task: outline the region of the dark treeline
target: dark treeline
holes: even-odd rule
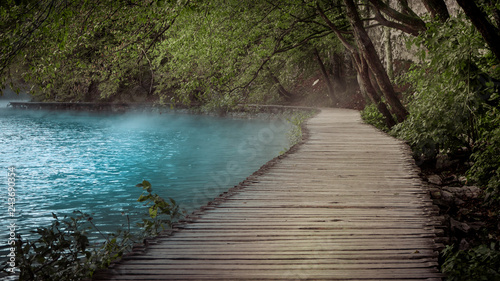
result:
[[[367,104],[362,116],[368,121],[409,142],[419,163],[432,163],[439,155],[459,159],[459,170],[467,177],[467,184],[479,185],[485,192],[480,205],[488,209],[491,221],[498,220],[500,197],[500,119],[499,107],[500,69],[500,3],[496,0],[414,0],[283,0],[279,1],[193,0],[164,1],[156,0],[87,0],[73,1],[51,0],[7,0],[0,3],[0,84],[30,92],[39,101],[109,101],[181,103],[202,105],[206,110],[227,110],[240,103],[292,103],[311,98],[298,87],[320,78],[324,91],[314,99],[322,106],[344,105],[355,99],[353,85],[359,89]],[[500,226],[489,226],[479,231],[477,242],[465,247],[448,247],[443,268],[453,280],[469,276],[474,280],[477,274],[498,278]],[[391,32],[399,33],[414,54],[412,66],[394,71],[392,58]],[[479,259],[477,252],[485,246],[491,268],[481,263],[463,266]],[[385,54],[378,54],[375,46],[386,43]],[[375,36],[373,30],[385,28],[387,36]]]

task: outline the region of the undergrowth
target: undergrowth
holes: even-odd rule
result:
[[[430,23],[426,32],[408,43],[417,46],[420,63],[415,63],[399,82],[411,86],[404,95],[409,114],[407,119],[392,128],[390,134],[407,142],[411,147],[418,164],[436,163],[437,155],[446,155],[451,158],[459,154],[462,159],[458,160],[466,172],[468,185],[477,185],[485,191],[480,204],[474,207],[481,213],[487,214],[488,224],[495,227],[484,227],[478,232],[480,237],[465,248],[449,244],[441,254],[441,270],[448,275],[448,280],[500,280],[500,228],[496,227],[500,218],[500,68],[499,60],[488,51],[484,40],[463,14],[450,19],[445,23]],[[388,131],[383,125],[383,118],[374,105],[370,105],[362,112],[363,120],[383,130]]]
[[[309,119],[317,113],[316,111],[301,111],[299,112],[293,113],[292,116],[287,119],[290,124],[292,124],[292,128],[287,132],[287,136],[289,141],[290,147],[291,147],[301,142],[303,135],[302,127],[305,121]]]
[[[385,118],[384,118],[383,114],[378,111],[377,106],[372,103],[365,106],[365,107],[361,112],[361,117],[364,122],[373,126],[385,132],[389,132],[389,129],[384,121]]]
[[[37,238],[33,240],[25,240],[19,235],[15,241],[16,257],[16,264],[17,272],[12,273],[8,264],[4,265],[2,271],[8,275],[15,275],[21,280],[60,280],[67,281],[80,280],[92,277],[96,270],[108,267],[114,261],[121,258],[125,254],[131,251],[133,246],[146,238],[156,236],[163,230],[172,226],[172,223],[179,219],[181,215],[177,204],[171,197],[168,201],[153,193],[151,185],[148,181],[144,181],[136,186],[141,187],[143,191],[138,200],[148,206],[148,214],[138,225],[140,229],[139,233],[132,233],[129,220],[127,215],[128,228],[119,230],[114,233],[108,234],[101,232],[90,215],[76,210],[73,215],[62,218],[53,213],[54,220],[50,226],[37,228],[39,229],[32,231]],[[96,245],[91,243],[89,235],[96,233],[100,234],[103,242]]]

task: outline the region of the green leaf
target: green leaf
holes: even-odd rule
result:
[[[151,206],[149,209],[149,213],[150,217],[154,219],[155,218],[156,218],[158,211],[158,207],[154,205],[155,206]]]

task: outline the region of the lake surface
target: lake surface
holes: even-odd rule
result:
[[[38,226],[49,226],[52,221],[52,212],[62,216],[78,210],[92,214],[94,221],[102,230],[109,231],[126,224],[125,213],[135,220],[147,210],[137,199],[143,190],[134,186],[145,179],[152,183],[153,191],[165,198],[172,197],[189,212],[203,205],[232,186],[236,185],[288,147],[287,133],[290,127],[285,120],[247,120],[167,113],[129,113],[125,114],[31,111],[7,109],[4,102],[0,108],[0,188],[1,196],[0,227],[0,252],[4,261],[9,233],[8,225],[14,221],[19,228],[15,231],[25,236]],[[11,165],[15,167],[15,216],[11,217],[8,212],[8,169]]]

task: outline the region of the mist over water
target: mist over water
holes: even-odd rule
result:
[[[16,110],[0,107],[0,187],[2,207],[0,213],[0,253],[3,259],[7,244],[9,222],[15,221],[18,227],[17,233],[26,236],[38,226],[49,226],[52,220],[52,212],[62,216],[78,210],[92,214],[95,223],[101,228],[109,231],[126,224],[125,214],[130,215],[133,221],[139,219],[139,214],[146,213],[146,208],[136,201],[143,190],[134,186],[145,179],[152,183],[153,191],[165,198],[172,197],[189,212],[205,204],[219,194],[240,182],[289,146],[286,134],[289,128],[287,121],[243,120],[169,113],[159,114],[120,114],[36,111]],[[9,166],[16,166],[16,216],[12,218],[8,216],[7,174]]]

